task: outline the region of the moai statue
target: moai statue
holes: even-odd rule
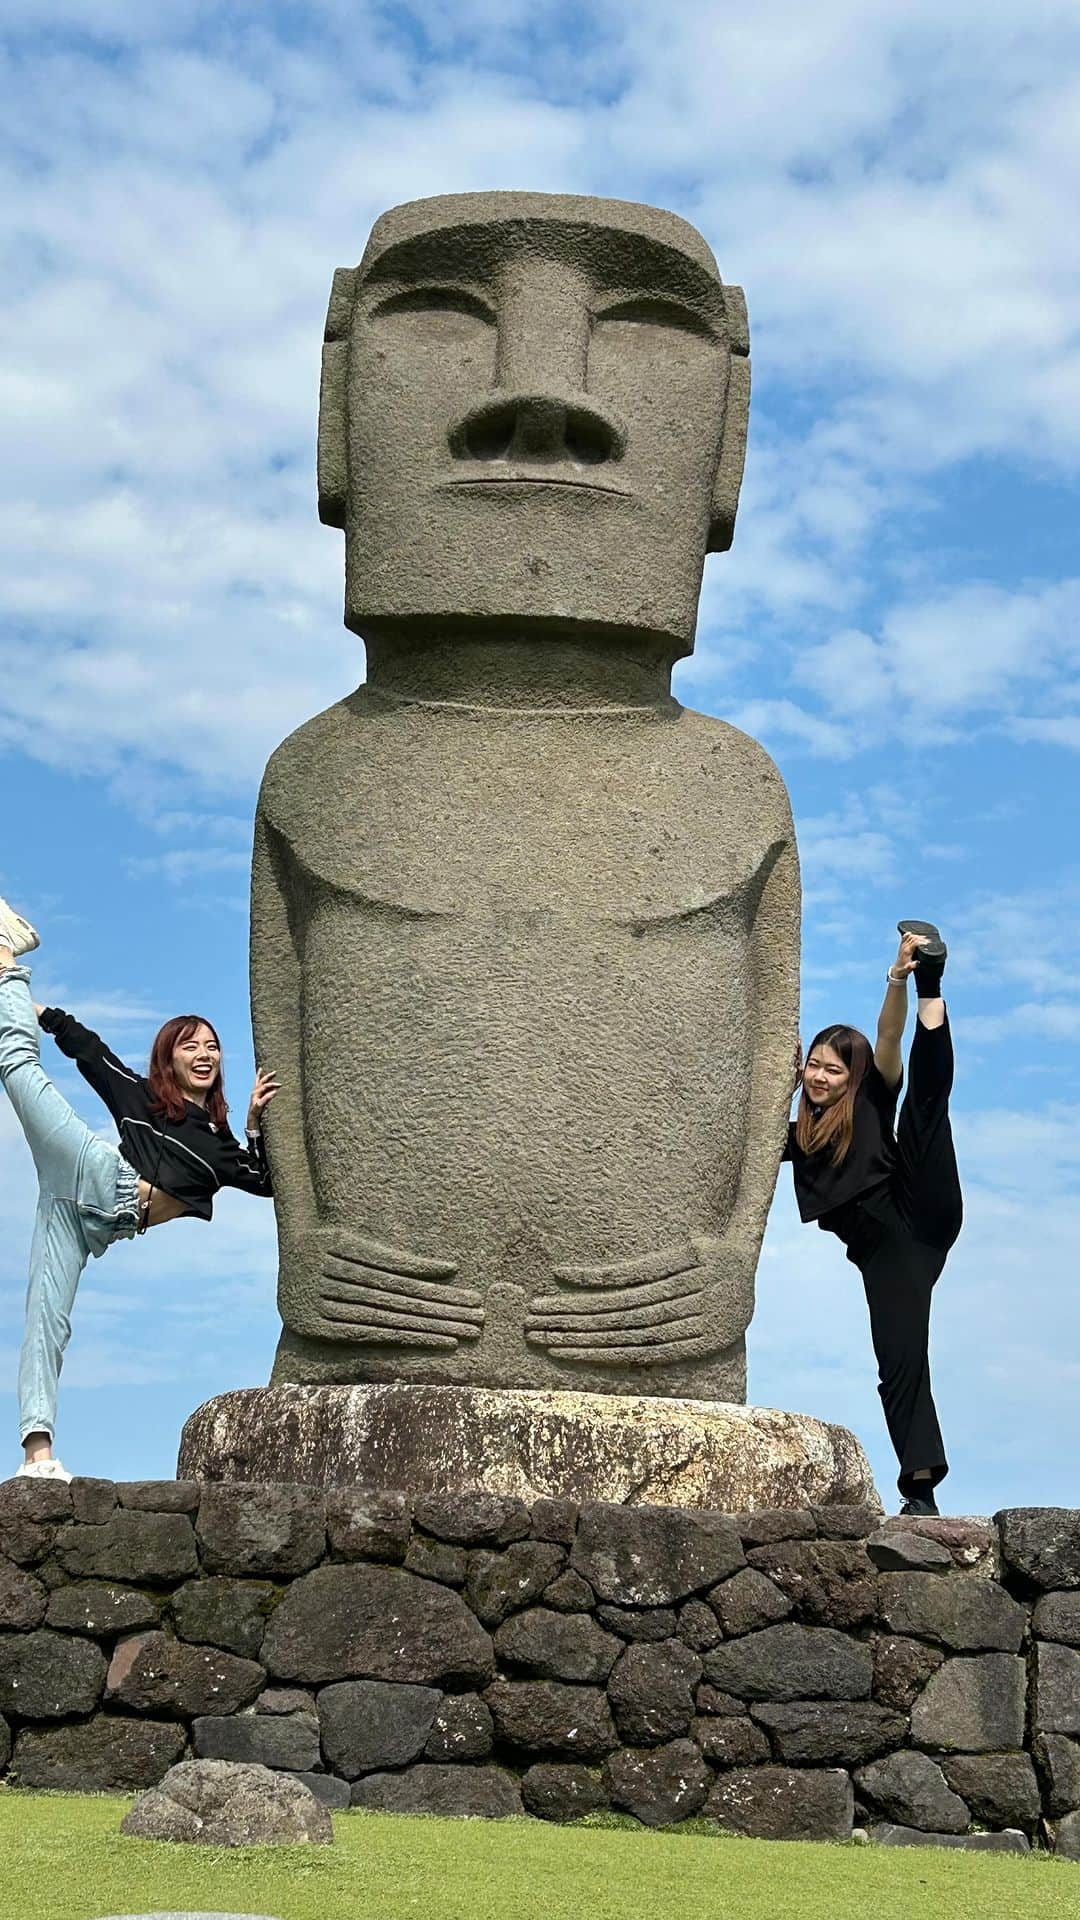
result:
[[[742,292],[723,284],[701,235],[670,213],[619,201],[510,192],[434,198],[398,207],[378,220],[359,268],[336,273],[325,336],[319,442],[320,516],[346,533],[346,622],[367,644],[366,683],[290,736],[269,761],[259,801],[253,887],[252,975],[257,1054],[283,1082],[267,1124],[279,1219],[281,1336],[273,1382],[408,1382],[743,1400],[756,1260],[785,1135],[796,1041],[799,886],[789,801],[774,765],[755,740],[671,697],[671,667],[692,650],[704,556],[731,544],[750,398],[747,325]]]

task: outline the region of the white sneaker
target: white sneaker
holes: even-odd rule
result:
[[[15,1476],[42,1479],[51,1479],[69,1483],[73,1476],[65,1470],[61,1461],[56,1458],[23,1464],[19,1467]]]
[[[23,917],[14,911],[4,899],[0,896],[0,943],[9,946],[16,958],[35,949],[40,945],[39,936],[31,924]]]

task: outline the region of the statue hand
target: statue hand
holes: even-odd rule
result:
[[[712,1237],[698,1236],[656,1253],[599,1267],[556,1267],[554,1277],[564,1291],[532,1300],[525,1334],[532,1343],[544,1347],[552,1359],[616,1367],[647,1367],[706,1357],[731,1346],[744,1332],[752,1315],[756,1250],[744,1249]]]
[[[485,1321],[481,1295],[472,1289],[450,1284],[457,1271],[457,1262],[416,1255],[384,1244],[352,1230],[336,1227],[320,1230],[321,1250],[317,1287],[322,1337],[358,1343],[401,1346],[430,1351],[452,1351],[461,1342],[478,1340]]]

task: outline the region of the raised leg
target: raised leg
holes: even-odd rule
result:
[[[959,1234],[963,1215],[962,1197],[949,1114],[949,1098],[953,1082],[954,1066],[951,1031],[941,1002],[941,1024],[931,1025],[920,1020],[915,1031],[909,1059],[908,1084],[897,1122],[897,1170],[893,1185],[896,1202],[916,1239],[941,1252],[948,1252]]]
[[[91,1129],[81,1120],[41,1067],[39,1056],[40,1035],[30,991],[29,968],[13,965],[0,972],[0,1077],[27,1139],[43,1193],[73,1201],[76,1195],[76,1178],[85,1143],[95,1138]]]

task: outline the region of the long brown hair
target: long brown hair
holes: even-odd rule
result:
[[[862,1032],[847,1025],[834,1025],[820,1031],[811,1042],[806,1054],[807,1061],[819,1047],[826,1046],[836,1053],[849,1072],[849,1080],[841,1098],[816,1116],[804,1085],[795,1123],[797,1144],[805,1154],[817,1153],[831,1146],[831,1163],[835,1168],[843,1163],[852,1143],[855,1097],[873,1061],[873,1051],[870,1041]]]
[[[220,1064],[220,1041],[213,1025],[201,1015],[186,1014],[173,1017],[162,1026],[154,1039],[149,1062],[148,1079],[154,1099],[152,1110],[160,1116],[176,1123],[184,1117],[185,1098],[177,1083],[173,1067],[173,1052],[177,1045],[190,1038],[201,1024],[210,1030],[219,1049],[219,1067],[217,1079],[207,1097],[206,1112],[214,1126],[223,1127],[227,1122],[228,1107],[224,1096],[223,1073]]]

